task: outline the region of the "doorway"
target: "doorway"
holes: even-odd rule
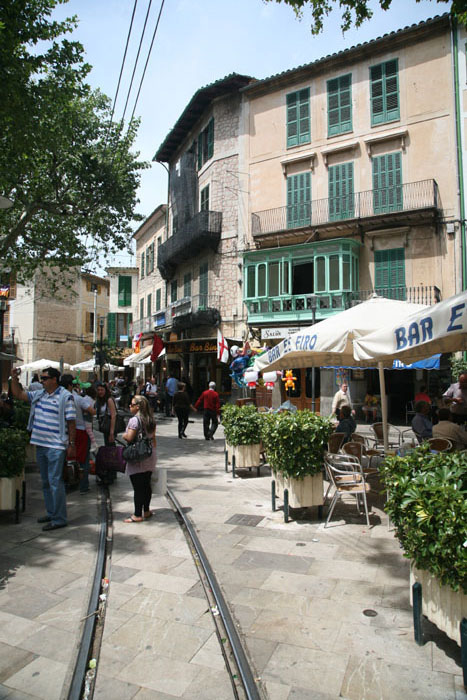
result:
[[[313,292],[314,288],[314,265],[312,261],[293,264],[292,277],[292,294],[295,295],[308,294]]]

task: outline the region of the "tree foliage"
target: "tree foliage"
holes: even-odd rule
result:
[[[319,34],[323,29],[324,18],[329,15],[333,8],[338,3],[342,11],[342,18],[341,27],[344,32],[351,28],[352,24],[358,27],[366,20],[370,20],[373,15],[369,0],[264,0],[264,2],[272,2],[283,3],[291,6],[298,17],[302,17],[304,10],[309,7],[313,18],[312,31],[313,34]],[[467,24],[467,0],[435,0],[439,3],[450,4],[450,8],[453,15],[463,24]],[[388,10],[392,4],[392,0],[378,0],[381,9]],[[415,0],[417,3],[421,0]]]
[[[0,5],[0,83],[2,92],[0,102],[0,193],[15,202],[11,209],[0,211],[0,257],[4,265],[19,273],[21,279],[30,278],[38,267],[54,265],[62,269],[95,261],[99,252],[112,253],[128,246],[132,220],[143,218],[134,214],[141,169],[146,166],[132,150],[138,124],[134,121],[124,133],[123,125],[110,121],[110,100],[98,91],[92,91],[85,81],[90,69],[83,59],[83,48],[79,43],[66,40],[65,34],[72,31],[76,23],[76,17],[58,23],[51,18],[52,9],[68,0],[5,0]]]

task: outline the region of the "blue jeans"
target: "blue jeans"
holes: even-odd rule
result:
[[[67,524],[66,498],[65,487],[63,477],[63,471],[66,453],[65,450],[38,446],[36,448],[36,457],[40,472],[47,515],[50,517],[53,524]]]

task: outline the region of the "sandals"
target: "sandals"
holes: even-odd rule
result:
[[[134,515],[132,515],[122,521],[125,523],[138,523],[143,522],[144,518],[142,517],[138,517]]]
[[[144,520],[148,520],[149,519],[153,516],[153,512],[151,511],[147,511],[147,515],[145,512],[143,515]]]

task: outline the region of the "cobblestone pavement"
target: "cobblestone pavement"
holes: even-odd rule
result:
[[[158,426],[158,465],[168,469],[168,482],[193,521],[226,596],[265,696],[273,700],[329,700],[341,697],[350,700],[463,699],[459,647],[430,626],[429,640],[422,648],[414,644],[409,600],[408,563],[389,529],[378,489],[372,489],[370,530],[351,502],[339,504],[329,529],[315,519],[301,519],[284,524],[281,511],[271,512],[270,477],[265,467],[258,479],[255,470],[242,472],[235,480],[224,469],[222,427],[213,442],[204,441],[199,417],[188,426],[188,440],[178,440],[175,420],[161,420]],[[111,487],[114,519],[114,540],[107,610],[95,698],[162,700],[176,697],[205,700],[233,697],[207,603],[187,543],[164,497],[153,498],[154,517],[143,523],[125,524],[122,519],[132,512],[132,490],[128,479],[121,475]],[[97,506],[95,485],[87,496],[68,495],[69,528],[44,534],[35,519],[44,513],[36,470],[28,474],[28,506],[20,525],[14,525],[12,513],[0,513],[0,699],[61,698],[64,681],[68,680],[87,604],[97,545]]]

